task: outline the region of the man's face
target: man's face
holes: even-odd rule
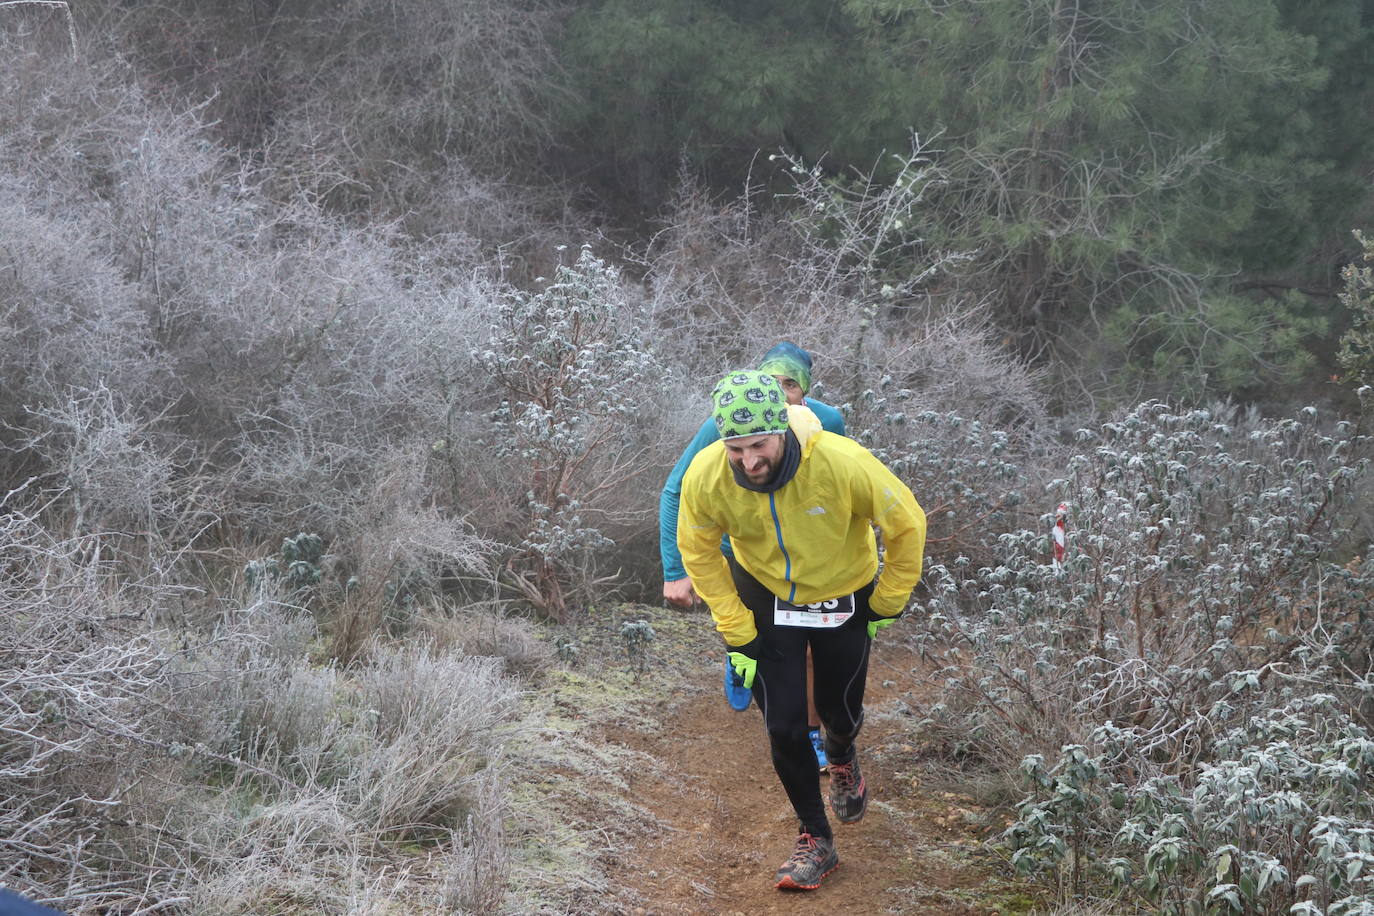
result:
[[[725,440],[724,444],[729,462],[741,472],[750,483],[760,485],[767,483],[772,477],[782,458],[785,445],[785,436],[780,434],[762,434]]]
[[[774,374],[774,377],[779,383],[786,399],[789,405],[800,405],[804,403],[804,394],[798,382],[788,377]]]

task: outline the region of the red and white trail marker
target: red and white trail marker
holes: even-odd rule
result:
[[[1055,510],[1055,518],[1052,535],[1053,539],[1053,565],[1057,568],[1061,566],[1065,558],[1067,550],[1066,531],[1066,522],[1069,509],[1067,503],[1060,503]]]

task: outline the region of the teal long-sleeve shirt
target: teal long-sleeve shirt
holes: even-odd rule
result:
[[[703,449],[720,437],[714,423],[709,417],[690,442],[668,476],[660,496],[660,550],[665,582],[681,580],[686,577],[676,538],[682,479],[693,458]],[[803,400],[816,416],[825,430],[845,436],[844,419],[839,409],[808,397]],[[722,541],[722,551],[729,555],[730,549],[727,541]]]

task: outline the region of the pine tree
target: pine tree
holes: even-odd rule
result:
[[[902,0],[848,0],[844,7],[864,30],[883,36],[891,55],[916,81],[916,122],[943,130],[950,183],[937,216],[955,246],[980,252],[965,282],[999,305],[1028,355],[1059,347],[1098,362],[1103,370],[1126,363],[1138,370],[1132,382],[1245,392],[1300,371],[1311,360],[1295,343],[1324,327],[1307,302],[1294,299],[1257,303],[1230,291],[1229,279],[1251,259],[1283,249],[1294,258],[1301,233],[1276,231],[1266,225],[1308,219],[1314,208],[1314,178],[1327,170],[1327,152],[1314,143],[1309,105],[1327,83],[1317,38],[1288,27],[1277,0],[1195,0],[1146,4],[1128,0],[993,0],[957,4]]]
[[[759,151],[783,150],[811,161],[824,157],[840,166],[856,161],[870,167],[878,150],[907,148],[909,79],[885,57],[886,49],[856,28],[856,24],[831,0],[600,0],[584,4],[569,22],[562,59],[581,103],[567,110],[567,128],[589,171],[603,183],[651,204],[667,195],[683,159],[718,185],[734,187],[756,161]]]

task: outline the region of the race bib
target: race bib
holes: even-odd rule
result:
[[[781,626],[816,628],[835,628],[840,626],[852,617],[854,612],[853,594],[850,594],[820,602],[803,605],[795,605],[775,597],[774,625]]]

